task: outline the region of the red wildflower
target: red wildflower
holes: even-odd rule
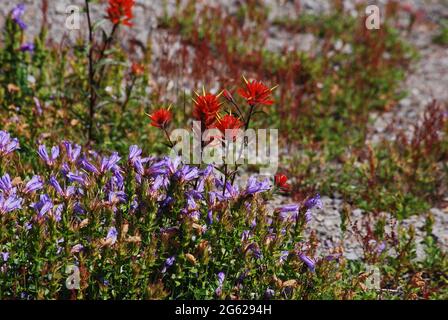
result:
[[[132,63],[131,70],[132,74],[136,76],[139,76],[143,74],[145,69],[144,70],[144,66],[141,64],[136,63]]]
[[[274,179],[275,185],[284,191],[288,190],[290,187],[290,186],[287,182],[288,179],[286,175],[281,174],[277,174]]]
[[[274,88],[271,89],[264,85],[262,82],[254,80],[250,82],[244,78],[245,83],[247,87],[238,89],[239,95],[246,99],[249,105],[253,106],[257,104],[264,105],[272,105],[274,102],[271,97],[271,93]]]
[[[207,94],[204,93],[202,96],[197,94],[197,99],[192,101],[194,101],[193,117],[200,122],[207,128],[211,127],[215,122],[219,111],[220,111],[222,104],[218,99],[218,96],[209,93]]]
[[[231,136],[230,136],[233,140],[236,138],[238,129],[240,129],[244,124],[237,118],[231,115],[225,115],[225,116],[217,120],[216,127],[216,128],[220,130],[227,139],[226,134],[231,134]],[[227,132],[225,131],[228,130]]]
[[[135,4],[135,0],[109,0],[109,7],[107,8],[107,12],[108,16],[107,17],[112,23],[116,25],[121,24],[128,26],[132,26],[133,25],[131,21],[133,17],[132,9]]]
[[[151,121],[150,125],[158,128],[165,129],[168,124],[171,120],[172,119],[172,115],[171,111],[167,109],[162,108],[158,110],[156,110],[153,114],[149,115],[148,115],[152,122]]]

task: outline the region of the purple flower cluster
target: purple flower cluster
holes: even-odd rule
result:
[[[142,157],[142,149],[135,145],[131,146],[126,161],[116,151],[105,157],[91,151],[83,150],[80,146],[64,140],[61,144],[48,148],[43,144],[38,147],[37,153],[47,171],[23,180],[18,178],[17,186],[13,184],[9,175],[5,174],[0,180],[0,214],[4,215],[19,209],[28,210],[32,215],[23,227],[26,232],[33,229],[34,225],[50,220],[57,224],[61,221],[84,221],[97,210],[105,209],[112,214],[112,219],[102,220],[98,223],[104,238],[98,240],[105,246],[114,246],[118,240],[117,220],[113,214],[120,212],[127,215],[148,214],[148,203],[157,206],[155,211],[158,217],[170,217],[169,224],[160,229],[161,234],[174,234],[180,230],[180,224],[192,225],[198,235],[206,234],[216,222],[221,222],[223,211],[240,210],[242,219],[247,215],[246,230],[242,231],[240,252],[248,259],[261,263],[268,254],[267,248],[271,244],[279,244],[288,233],[291,225],[297,224],[300,209],[304,208],[308,214],[313,207],[322,207],[319,195],[306,201],[302,206],[298,204],[285,205],[271,212],[263,206],[263,215],[259,210],[264,200],[263,194],[272,191],[272,184],[267,180],[261,181],[253,177],[249,178],[246,186],[240,187],[226,181],[216,173],[212,165],[202,168],[183,164],[180,158],[168,158]],[[8,154],[18,148],[18,142],[5,132],[1,132],[1,145],[3,154]],[[57,242],[58,254],[65,252],[77,254],[87,251],[80,242],[76,241],[65,251]],[[292,251],[280,245],[276,254],[280,266],[288,263]],[[161,275],[170,272],[176,261],[176,256],[171,252],[160,267]],[[299,251],[296,255],[314,272],[315,261]],[[216,296],[221,296],[225,277],[221,271],[218,275],[218,285],[215,290]],[[257,231],[263,227],[266,233],[261,240],[257,235]],[[272,296],[273,292],[268,292],[267,296]]]

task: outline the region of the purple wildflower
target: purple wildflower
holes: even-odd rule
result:
[[[378,254],[380,254],[386,249],[386,245],[385,241],[382,241],[378,246],[376,250]]]
[[[64,209],[64,204],[59,204],[61,205],[56,206],[53,212],[53,216],[56,222],[58,222],[60,221],[62,217],[62,213]]]
[[[35,46],[34,47],[34,43],[31,42],[27,42],[23,44],[22,44],[20,48],[20,51],[25,52],[30,52],[30,53],[34,52]]]
[[[122,189],[124,188],[124,176],[122,175],[122,171],[117,167],[118,168],[114,168],[113,175],[114,182],[116,183],[117,188],[121,190]]]
[[[40,177],[41,176],[34,176],[26,185],[23,191],[23,192],[27,194],[41,189],[43,188],[43,183]]]
[[[134,168],[137,173],[141,176],[144,175],[144,168],[142,162],[140,158],[137,158],[133,163]]]
[[[71,170],[69,165],[65,162],[63,163],[62,163],[60,171],[62,175],[66,176],[70,171]]]
[[[38,115],[42,115],[43,113],[42,107],[40,102],[38,98],[37,97],[33,97],[34,102],[36,109]]]
[[[5,156],[20,148],[19,143],[17,138],[15,138],[11,139],[11,137],[9,133],[5,131],[0,131],[0,156]]]
[[[56,159],[58,158],[59,154],[59,147],[57,146],[53,146],[51,149],[51,153],[52,154],[48,155],[45,145],[40,145],[38,148],[38,153],[41,159],[49,166],[55,165],[54,164]]]
[[[310,271],[314,272],[315,270],[315,261],[309,257],[302,253],[298,253],[299,258],[305,263],[310,270]]]
[[[68,178],[70,182],[77,182],[82,185],[84,185],[86,184],[85,177],[77,173],[68,172],[67,177]]]
[[[126,201],[127,199],[126,193],[122,191],[113,191],[108,193],[108,202],[111,204],[121,203]]]
[[[112,245],[115,244],[115,243],[117,240],[118,233],[115,227],[110,227],[109,229],[106,237],[106,241],[110,241]]]
[[[167,157],[163,160],[165,166],[168,168],[170,174],[174,174],[176,171],[181,162],[181,158],[179,157],[175,157],[174,159]]]
[[[137,145],[131,145],[129,149],[129,154],[128,159],[130,163],[134,164],[135,161],[140,158],[142,151]]]
[[[2,257],[3,262],[7,262],[9,258],[9,252],[0,252],[0,256]]]
[[[186,165],[179,170],[173,175],[181,182],[187,182],[192,180],[198,177],[199,175],[199,170],[195,167],[194,167]]]
[[[32,204],[31,206],[38,214],[38,218],[42,218],[45,214],[53,208],[53,204],[49,196],[45,194],[43,194],[40,196],[40,200],[37,202]]]
[[[299,205],[295,204],[289,204],[291,205],[286,205],[281,207],[276,210],[279,214],[279,217],[281,221],[290,221],[288,222],[294,221],[296,220],[298,215],[299,209]]]
[[[25,11],[25,6],[23,3],[19,4],[15,7],[14,8],[11,13],[11,17],[12,21],[16,23],[22,30],[26,30],[27,28],[27,26],[24,21],[23,23],[22,16],[24,15]]]
[[[19,198],[17,195],[13,194],[5,198],[3,194],[1,192],[0,194],[0,214],[3,214],[11,212],[15,210],[21,209],[21,206],[23,199]]]
[[[285,250],[287,251],[282,251],[279,259],[280,263],[282,264],[286,262],[289,255],[289,251]]]
[[[77,189],[73,186],[68,186],[65,191],[65,197],[68,198],[75,194]],[[78,190],[80,190],[79,188]]]
[[[115,152],[109,157],[104,157],[101,162],[100,171],[103,173],[107,171],[109,171],[113,169],[121,158],[119,156],[117,152]]]
[[[4,175],[4,176],[0,178],[0,190],[6,194],[8,194],[15,193],[16,189],[14,188],[13,188],[11,180],[9,175],[7,174]]]
[[[98,169],[95,166],[95,165],[88,161],[88,159],[84,156],[83,156],[80,161],[80,164],[83,169],[87,171],[95,174],[99,174],[100,173]]]
[[[169,267],[170,268],[173,265],[175,261],[175,257],[173,256],[168,258],[167,258],[164,264],[164,266],[162,270],[162,273],[165,273]]]
[[[230,182],[226,182],[226,186],[224,192],[224,193],[220,191],[218,192],[210,192],[210,194],[215,196],[215,197],[221,201],[234,200],[238,198],[240,194],[240,193],[239,189],[237,185],[233,186]],[[217,189],[223,189],[223,183],[220,179],[216,179],[215,184]]]
[[[257,222],[255,217],[251,222],[250,227],[251,225],[252,230],[253,229],[257,226]]]
[[[304,205],[307,208],[305,214],[305,219],[306,223],[309,223],[311,221],[312,217],[312,213],[311,209],[315,208],[320,209],[324,208],[323,207],[323,203],[322,202],[319,194],[317,194],[317,195],[307,200]]]
[[[202,194],[195,190],[190,190],[184,193],[187,200],[187,206],[181,211],[185,214],[187,214],[191,217],[195,219],[199,219],[200,215],[198,203],[197,205],[196,200],[202,200],[203,198]]]
[[[198,208],[198,206],[195,200],[197,199],[194,192],[193,191],[195,190],[190,190],[186,192],[185,191],[185,196],[187,200],[187,209],[190,210],[197,210]]]
[[[168,196],[162,201],[161,201],[160,205],[160,209],[159,210],[165,209],[166,208],[171,205],[174,201],[174,199],[172,197]]]
[[[156,177],[160,175],[167,175],[169,170],[167,164],[167,160],[163,160],[151,164],[149,168],[146,171],[147,176]],[[143,164],[143,160],[142,158],[142,162]]]
[[[312,214],[310,209],[307,209],[305,213],[305,222],[308,223],[310,222],[312,218]]]
[[[219,296],[222,294],[222,288],[225,278],[225,273],[223,272],[219,272],[217,275],[219,284],[215,291],[215,293],[218,297]]]
[[[74,204],[73,211],[74,213],[80,215],[84,214],[86,211],[79,202],[77,202]]]
[[[165,189],[168,187],[169,181],[167,177],[165,176],[160,175],[155,178],[151,187],[151,192],[155,192],[159,190],[160,190],[161,187],[164,187]]]
[[[275,295],[275,291],[273,289],[269,288],[267,288],[265,292],[264,297],[266,299],[272,299]]]
[[[257,181],[257,179],[253,176],[249,178],[245,192],[246,195],[253,195],[257,193],[265,192],[271,189],[271,186],[269,180],[267,179],[261,182]]]
[[[213,171],[214,167],[212,165],[208,165],[205,169],[200,172],[200,178],[198,182],[197,190],[202,193],[205,189],[205,181],[211,177],[213,177]]]
[[[68,198],[74,194],[76,190],[74,186],[71,186],[67,187],[65,191],[63,189],[57,180],[54,176],[51,176],[49,180],[49,183],[55,190],[59,195],[65,198]]]
[[[64,238],[61,238],[56,241],[57,248],[57,252],[56,252],[58,256],[63,250],[63,247],[58,244],[65,242],[63,241],[65,241]]]
[[[241,241],[243,242],[247,241],[250,237],[250,231],[248,230],[244,230],[242,233],[241,237]]]
[[[33,222],[26,222],[24,225],[25,230],[27,230],[27,231],[31,229],[33,224],[31,223]]]
[[[54,188],[59,195],[63,196],[65,195],[63,190],[59,183],[54,176],[51,176],[49,180],[50,185]]]
[[[257,243],[253,242],[246,248],[246,252],[251,252],[256,259],[261,259],[263,256],[261,251]]]
[[[219,284],[222,285],[225,279],[225,273],[223,272],[219,272],[217,275]]]
[[[209,225],[213,224],[213,210],[208,210],[207,215],[207,222]]]
[[[76,162],[81,152],[82,147],[78,145],[74,145],[74,147],[71,142],[67,141],[64,141],[62,142],[65,147],[67,156],[69,159],[69,161],[73,163]]]
[[[82,244],[78,244],[74,246],[73,246],[71,250],[72,255],[74,253],[78,253],[85,248],[84,247]]]
[[[323,204],[320,197],[320,194],[317,194],[316,196],[309,199],[305,202],[305,207],[308,207],[306,208],[311,209],[315,207],[319,209],[321,209],[323,208]]]

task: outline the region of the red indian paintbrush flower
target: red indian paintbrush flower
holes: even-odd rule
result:
[[[201,125],[202,124],[207,128],[211,127],[215,122],[219,111],[220,111],[222,104],[218,99],[218,96],[208,93],[206,95],[205,90],[202,96],[196,93],[197,97],[196,99],[193,99],[194,103],[193,116],[196,120],[201,121]]]
[[[151,119],[151,121],[150,125],[161,129],[165,129],[167,125],[168,125],[172,118],[172,114],[170,110],[162,108],[157,110],[152,114],[147,116]]]
[[[249,82],[244,78],[245,83],[246,87],[238,89],[238,94],[244,98],[245,98],[249,105],[253,106],[258,104],[263,105],[271,105],[275,102],[272,99],[271,94],[275,87],[273,88],[269,88],[259,81],[254,80]]]
[[[112,23],[116,25],[121,24],[128,26],[132,26],[133,25],[131,21],[133,17],[132,9],[135,4],[135,0],[109,0],[109,6],[107,9],[107,17]]]
[[[287,182],[288,179],[287,176],[286,176],[282,174],[277,174],[274,179],[275,185],[284,191],[285,191],[289,190],[290,186]]]
[[[228,114],[223,117],[217,120],[215,127],[220,130],[223,134],[225,138],[228,138],[229,132],[230,134],[230,138],[234,140],[236,139],[238,129],[240,129],[244,124],[237,118],[231,115]]]

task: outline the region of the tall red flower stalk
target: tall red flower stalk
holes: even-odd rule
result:
[[[94,25],[91,17],[89,4],[90,0],[85,0],[85,4],[88,26],[90,48],[88,54],[88,71],[89,97],[88,122],[88,139],[90,143],[94,138],[94,130],[97,101],[98,96],[97,92],[101,85],[104,72],[106,68],[106,64],[98,67],[96,66],[107,56],[107,51],[112,44],[116,32],[120,24],[121,25],[132,26],[131,20],[133,17],[132,11],[135,4],[135,0],[109,0],[109,5],[107,9],[107,17],[113,24],[112,30],[98,50],[95,44],[94,29]],[[127,102],[123,105],[123,109],[125,109]],[[94,54],[98,51],[97,55]]]
[[[272,92],[275,88],[270,88],[265,85],[260,81],[253,80],[249,82],[243,75],[245,86],[237,90],[238,94],[246,100],[250,107],[249,111],[244,117],[241,115],[245,122],[244,127],[245,130],[249,129],[251,118],[254,112],[255,107],[259,105],[264,105],[268,106],[273,104],[275,102],[272,98]],[[225,92],[225,96],[227,100],[233,104],[239,112],[240,108],[238,107],[230,93]],[[237,163],[232,178],[232,184],[234,183],[236,175],[239,166]],[[248,142],[246,136],[244,143],[247,147]]]

